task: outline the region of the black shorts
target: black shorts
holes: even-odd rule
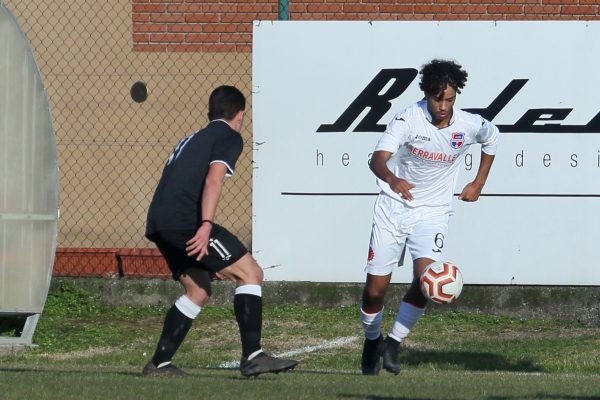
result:
[[[210,236],[210,242],[208,248],[208,254],[203,257],[200,261],[196,260],[195,256],[188,256],[186,250],[186,243],[195,235],[195,231],[182,230],[164,231],[158,231],[148,236],[148,239],[154,242],[167,262],[173,276],[173,280],[178,280],[180,275],[187,269],[192,268],[200,268],[207,271],[212,275],[217,272],[231,265],[248,253],[248,251],[238,238],[220,225],[214,224]]]

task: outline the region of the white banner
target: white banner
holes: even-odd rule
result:
[[[378,189],[367,163],[375,144],[394,113],[424,97],[418,86],[420,66],[434,58],[455,59],[470,73],[466,87],[458,97],[456,107],[477,112],[498,125],[502,133],[498,153],[482,197],[475,204],[455,200],[448,241],[448,259],[461,267],[466,284],[600,285],[600,263],[596,258],[600,233],[600,97],[596,94],[600,84],[600,22],[295,22],[255,22],[253,50],[253,120],[254,124],[253,251],[268,280],[350,282],[364,282],[373,206]],[[462,166],[455,194],[476,176],[481,148],[473,145]],[[410,282],[412,267],[402,267],[393,273],[393,282]]]

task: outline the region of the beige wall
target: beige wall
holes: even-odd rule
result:
[[[172,148],[183,137],[206,124],[206,98],[214,86],[225,83],[236,85],[251,99],[251,53],[164,53],[132,52],[131,0],[27,0],[5,0],[5,4],[17,17],[32,44],[48,91],[57,137],[61,178],[61,215],[59,241],[60,247],[145,247],[150,245],[143,237],[146,210],[164,162]],[[242,132],[246,145],[234,177],[228,180],[217,220],[239,235],[242,241],[249,246],[251,238],[251,194],[252,164],[251,113]],[[139,80],[147,82],[150,97],[143,103],[135,103],[129,95],[130,85]]]

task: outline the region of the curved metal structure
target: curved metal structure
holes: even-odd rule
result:
[[[57,237],[59,188],[56,143],[48,100],[40,71],[37,65],[29,42],[15,17],[0,0],[0,316],[25,316],[26,321],[20,337],[0,337],[0,345],[29,345],[47,297],[55,254]]]

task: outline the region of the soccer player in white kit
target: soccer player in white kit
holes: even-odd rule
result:
[[[436,261],[444,261],[445,245],[454,187],[461,162],[472,144],[481,143],[481,160],[475,179],[464,187],[459,197],[462,201],[474,201],[478,200],[494,159],[499,133],[497,127],[478,115],[454,108],[456,96],[465,85],[468,73],[454,61],[434,60],[422,67],[420,86],[426,97],[395,115],[377,144],[370,163],[370,168],[376,176],[381,191],[375,203],[371,238],[366,268],[367,276],[363,294],[360,318],[365,332],[365,339],[361,361],[362,373],[366,375],[378,375],[383,357],[383,369],[396,374],[400,372],[399,346],[425,311],[427,300],[420,289],[419,278],[428,265]],[[413,260],[413,281],[403,299],[395,322],[389,334],[384,340],[381,331],[385,295],[391,278],[392,268],[402,262],[407,247]]]

